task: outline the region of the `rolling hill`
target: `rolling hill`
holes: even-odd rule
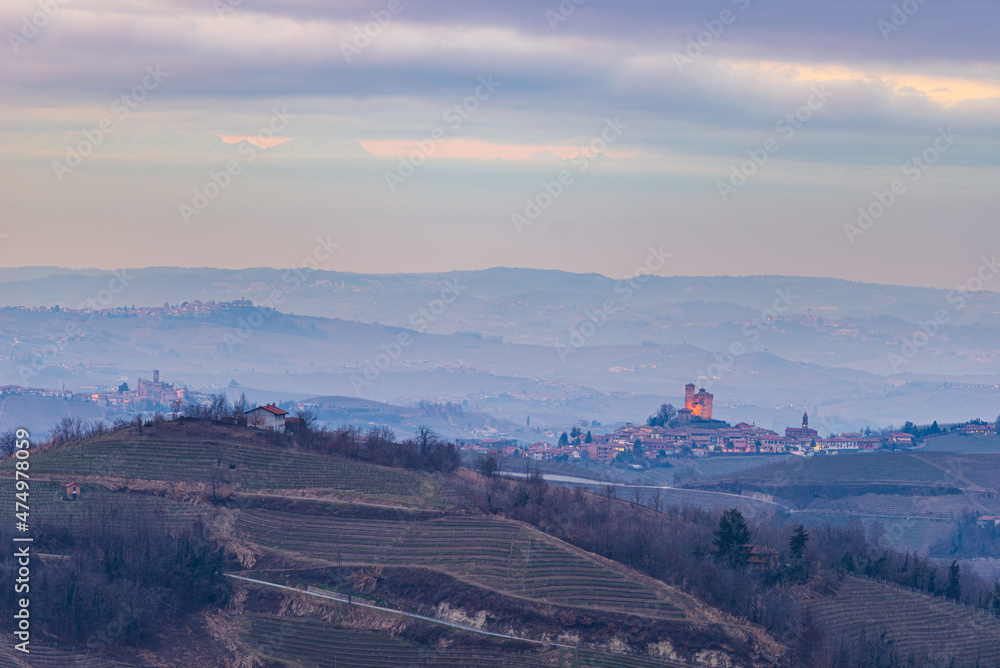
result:
[[[286,439],[244,428],[194,421],[181,421],[146,427],[141,435],[133,428],[33,453],[31,461],[36,521],[49,550],[73,559],[73,536],[96,518],[126,531],[153,515],[168,519],[167,526],[206,525],[221,537],[238,573],[277,583],[350,592],[352,579],[376,572],[378,603],[440,619],[478,619],[475,628],[543,642],[494,642],[487,636],[368,610],[361,623],[348,605],[323,604],[243,583],[236,588],[246,600],[227,622],[210,625],[235,630],[237,654],[277,657],[291,666],[330,665],[320,655],[342,657],[343,665],[360,665],[358,656],[368,656],[369,665],[404,666],[413,661],[430,661],[436,665],[509,665],[517,660],[529,665],[682,665],[700,651],[732,654],[746,651],[746,638],[761,634],[667,585],[512,520],[483,515],[451,504],[449,486],[464,483],[307,451]],[[134,654],[115,652],[88,659],[94,667],[138,663]],[[61,484],[71,479],[84,487],[78,502],[62,501]],[[145,658],[143,665],[169,665],[170,643]],[[219,639],[201,630],[206,651],[222,652]],[[50,657],[74,661],[48,644]],[[675,648],[663,655],[650,638]],[[371,596],[355,588],[359,601]],[[6,487],[0,498],[14,499]],[[59,558],[44,568],[60,568]]]

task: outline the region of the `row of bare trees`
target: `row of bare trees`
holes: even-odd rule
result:
[[[441,440],[429,427],[421,426],[414,437],[399,441],[391,428],[384,426],[373,426],[365,430],[347,424],[335,430],[311,429],[299,437],[299,443],[312,450],[382,465],[415,470],[451,474],[457,470],[461,462],[461,456],[454,444]]]

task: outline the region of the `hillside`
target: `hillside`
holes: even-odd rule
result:
[[[991,437],[948,436],[928,440],[924,447],[908,452],[872,453],[795,458],[729,473],[720,471],[684,485],[686,489],[735,493],[763,493],[789,508],[793,516],[810,525],[832,524],[844,527],[857,520],[887,545],[902,550],[924,553],[949,540],[964,516],[1000,513],[1000,456],[994,454],[1000,441]]]
[[[130,430],[85,442],[52,448],[38,454],[31,464],[35,472],[52,477],[68,474],[82,480],[141,480],[206,487],[214,481],[233,490],[310,490],[315,493],[333,492],[420,502],[424,483],[422,478],[404,471],[294,450],[289,447],[289,443],[252,430],[182,421],[166,424],[158,429],[150,428],[141,436]]]
[[[677,587],[555,537],[580,531],[572,522],[543,532],[538,525],[475,509],[464,499],[489,492],[475,473],[463,470],[454,475],[390,468],[312,450],[306,441],[216,423],[188,420],[120,431],[32,454],[33,525],[39,533],[39,548],[60,556],[37,565],[48,579],[70,567],[98,522],[101,533],[156,531],[179,534],[193,527],[207,527],[222,552],[228,577],[228,604],[186,616],[172,617],[156,639],[129,649],[111,645],[85,659],[56,637],[38,638],[42,666],[81,661],[89,668],[186,665],[333,666],[475,665],[480,666],[764,666],[783,665],[790,650],[754,624],[738,620]],[[886,633],[893,647],[919,654],[928,644],[959,647],[956,666],[973,666],[978,658],[995,661],[1000,624],[968,607],[847,576],[828,593],[825,584],[794,585],[786,591],[810,610],[828,651],[855,641],[860,631]],[[860,461],[870,473],[858,484],[905,484],[917,489],[940,484],[946,472],[906,453],[884,457],[836,458],[841,462],[825,472],[809,460],[776,461],[769,469],[796,467],[807,484],[847,481]],[[682,540],[711,540],[710,524],[724,506],[677,509],[661,515],[631,504],[623,487],[614,508],[626,537],[644,517]],[[774,476],[721,460],[714,468],[726,485],[739,478],[775,481]],[[601,514],[613,499],[565,491],[559,504],[572,499]],[[70,480],[83,484],[81,500],[62,501],[61,484]],[[678,490],[667,502],[677,504],[705,492]],[[712,577],[712,564],[703,560],[691,577]],[[18,666],[19,656],[0,654],[0,665]],[[595,545],[606,544],[598,534],[579,537]],[[13,491],[5,485],[0,498],[13,503]],[[192,653],[216,658],[198,664]],[[771,513],[761,508],[763,527]]]
[[[338,656],[336,665],[395,666],[430,660],[436,665],[635,665],[684,665],[700,653],[743,656],[763,634],[658,581],[566,543],[527,525],[453,506],[454,486],[468,483],[306,451],[292,440],[243,428],[193,421],[147,426],[140,435],[134,428],[33,453],[31,458],[35,525],[47,550],[70,558],[45,561],[44,571],[55,573],[73,561],[79,534],[97,521],[108,531],[141,531],[144,523],[166,527],[208,526],[222,543],[232,572],[298,588],[281,594],[255,584],[235,584],[234,601],[205,626],[196,619],[171,624],[195,624],[205,651],[234,656],[258,656],[265,666],[277,659],[290,666],[334,665],[325,657]],[[510,641],[372,610],[361,611],[296,593],[316,587],[441,620],[470,620],[471,627],[541,642]],[[80,665],[169,665],[178,647],[162,640],[140,655],[111,647]],[[67,480],[82,483],[81,499],[75,503],[62,500],[61,484]],[[14,501],[7,486],[0,497]],[[52,638],[38,643],[52,647]]]
[[[914,658],[933,661],[932,665],[985,666],[1000,665],[1000,626],[996,620],[952,603],[883,584],[847,576],[840,585],[837,594],[831,598],[813,602],[810,608],[816,621],[824,628],[828,641],[856,642],[863,632],[871,638],[885,632],[901,659]]]

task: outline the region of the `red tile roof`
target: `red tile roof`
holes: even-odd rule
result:
[[[261,409],[267,410],[273,414],[279,416],[288,414],[288,412],[281,409],[272,404],[268,404],[251,410],[246,412],[249,413]]]

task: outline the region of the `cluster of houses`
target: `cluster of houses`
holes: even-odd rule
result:
[[[544,461],[565,457],[569,459],[588,459],[603,463],[613,462],[620,454],[628,452],[650,459],[665,455],[691,454],[698,457],[716,454],[795,454],[804,455],[872,450],[890,446],[912,446],[914,437],[908,433],[895,433],[884,436],[846,433],[830,438],[822,438],[816,430],[809,427],[808,413],[803,414],[801,427],[786,427],[784,434],[743,422],[734,426],[712,418],[713,396],[702,389],[696,392],[693,383],[685,386],[685,407],[677,411],[676,419],[664,426],[636,425],[629,423],[610,434],[594,436],[587,442],[576,445],[555,446],[545,443],[535,443],[522,450],[510,445],[488,451],[511,456],[524,456],[530,459]]]
[[[912,446],[912,435],[907,433],[895,433],[888,436],[866,436],[860,433],[845,433],[832,438],[823,438],[808,425],[808,414],[803,414],[802,427],[788,427],[783,436],[771,430],[743,422],[733,426],[724,423],[704,425],[696,421],[669,427],[636,426],[629,424],[587,446],[587,458],[605,462],[611,461],[619,454],[633,448],[638,443],[644,456],[653,458],[662,454],[671,455],[689,453],[695,456],[706,456],[712,454],[808,454],[818,452],[832,453],[852,451],[873,450],[890,445],[899,446]]]

